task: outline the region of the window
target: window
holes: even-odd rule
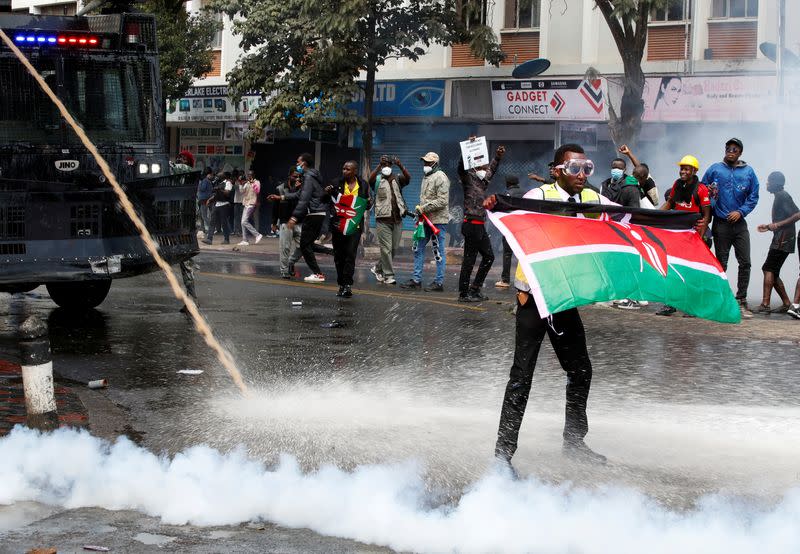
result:
[[[216,50],[222,48],[223,19],[222,13],[217,13],[213,15],[218,25],[218,27],[215,33],[211,44],[211,48]]]
[[[691,18],[691,0],[672,0],[665,8],[654,8],[651,13],[651,22],[659,22],[684,21]]]
[[[758,17],[758,0],[714,0],[712,13],[713,17],[730,18]]]
[[[540,27],[540,6],[541,0],[506,0],[506,7],[505,28],[519,28],[524,29]]]
[[[482,25],[486,23],[487,19],[487,4],[489,0],[475,0],[477,1],[463,2],[463,6],[461,14],[461,18],[467,28],[469,28],[475,25]]]

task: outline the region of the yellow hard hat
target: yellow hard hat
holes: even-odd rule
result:
[[[700,168],[698,159],[694,156],[690,155],[685,155],[680,161],[677,166],[687,165],[693,167],[699,171]]]

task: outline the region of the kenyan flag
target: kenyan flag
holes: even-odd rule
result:
[[[340,195],[337,199],[334,205],[338,221],[338,230],[345,235],[350,235],[356,232],[364,216],[367,204],[367,200],[361,196],[355,195]]]
[[[668,229],[629,223],[630,214],[640,212],[626,208],[579,204],[572,204],[564,209],[580,212],[608,212],[598,220],[524,211],[488,214],[492,221],[504,235],[515,254],[528,281],[542,317],[586,304],[625,298],[661,302],[698,317],[723,322],[736,323],[740,321],[740,311],[724,272],[716,259],[693,229]],[[671,212],[654,213],[642,215],[655,217],[668,224]],[[628,218],[618,221],[609,220],[608,213],[628,213]],[[567,203],[538,201],[539,204],[563,205]]]

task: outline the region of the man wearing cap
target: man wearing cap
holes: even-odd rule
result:
[[[711,187],[711,194],[717,193],[716,203],[713,207],[714,219],[712,230],[715,254],[723,269],[727,270],[728,261],[731,247],[733,245],[738,265],[738,280],[736,297],[740,304],[742,317],[751,318],[753,314],[747,307],[747,293],[750,277],[750,235],[745,218],[754,210],[758,202],[758,192],[759,184],[755,171],[740,158],[743,151],[743,142],[737,138],[732,138],[726,142],[724,160],[710,166],[701,180]]]
[[[414,253],[414,269],[412,278],[400,287],[406,289],[421,289],[422,274],[425,258],[425,247],[430,239],[438,240],[440,256],[436,261],[437,270],[434,281],[424,290],[438,292],[442,291],[446,264],[445,245],[445,238],[449,216],[449,193],[450,183],[449,179],[439,165],[439,155],[433,152],[429,152],[422,157],[424,177],[421,184],[419,204],[415,208],[417,212],[425,214],[435,227],[440,231],[438,235],[434,235],[431,229],[426,224],[425,229],[425,238],[419,244],[417,249]]]

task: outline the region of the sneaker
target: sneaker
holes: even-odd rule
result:
[[[325,276],[322,274],[312,274],[304,278],[305,283],[306,282],[315,283],[321,283],[325,282]]]
[[[762,314],[770,314],[771,310],[770,306],[765,305],[761,304],[756,308],[755,313]]]
[[[396,279],[393,277],[386,277],[383,282],[386,285],[396,285],[397,283]]]
[[[351,298],[353,295],[353,293],[350,285],[343,287],[342,295],[341,296],[345,298]]]
[[[795,319],[800,320],[800,304],[791,304],[791,307],[787,309],[786,314]]]
[[[443,285],[435,282],[431,282],[428,286],[424,288],[424,291],[429,292],[444,292]]]
[[[282,280],[283,279],[289,280],[292,279],[292,275],[288,273],[282,273],[281,276]]]
[[[583,440],[578,440],[576,441],[564,441],[562,449],[562,454],[576,461],[600,465],[604,465],[608,462],[606,457],[590,449]]]
[[[665,305],[663,308],[656,312],[656,315],[663,316],[670,316],[677,312],[677,309],[673,307]]]
[[[344,286],[340,286],[336,294],[337,297],[343,297],[345,288]]]
[[[473,302],[480,302],[489,300],[488,296],[484,295],[479,289],[470,289],[469,295]]]
[[[649,305],[649,301],[645,301],[644,300],[640,301],[637,301],[638,303],[641,307],[645,307]]]
[[[263,235],[262,234],[258,234],[255,240],[255,244],[257,244],[263,239]]]
[[[772,311],[771,313],[777,313],[782,314],[787,313],[790,308],[791,308],[792,304],[785,304],[780,307]]]
[[[240,246],[249,246],[249,242],[245,241],[242,241],[236,245]]]
[[[510,283],[506,281],[500,280],[501,281],[497,281],[494,286],[497,288],[508,288],[510,287]]]
[[[459,303],[460,302],[473,302],[474,300],[472,296],[471,296],[467,293],[461,293],[458,298]]]
[[[615,303],[615,307],[620,308],[618,309],[633,310],[640,309],[640,305],[637,301],[628,299],[624,299]]]
[[[748,308],[746,303],[742,302],[741,304],[740,302],[740,308],[741,318],[744,319],[749,319],[754,317],[753,312]]]
[[[378,282],[381,283],[385,282],[385,278],[382,273],[382,272],[378,271],[376,266],[374,265],[370,267],[370,271],[375,277]]]
[[[406,289],[420,289],[422,284],[418,282],[411,279],[409,281],[400,285],[401,288]]]

